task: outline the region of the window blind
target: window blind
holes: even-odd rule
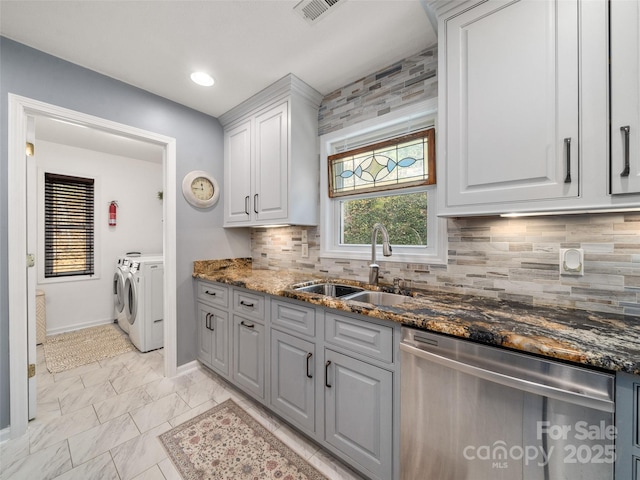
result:
[[[52,173],[45,173],[45,278],[85,275],[94,275],[94,179],[69,176]]]

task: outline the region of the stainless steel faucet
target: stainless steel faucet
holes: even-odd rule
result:
[[[381,232],[383,237],[383,243],[382,245],[383,255],[388,257],[392,255],[392,248],[389,242],[389,237],[386,228],[381,223],[377,223],[373,226],[371,246],[372,244],[372,251],[369,275],[369,284],[374,285],[378,285],[379,270],[379,266],[376,262],[376,250],[377,236],[378,232]]]

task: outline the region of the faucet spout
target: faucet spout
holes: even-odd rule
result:
[[[379,231],[382,235],[383,239],[382,250],[384,256],[392,256],[392,248],[389,242],[389,236],[385,227],[380,222],[373,225],[371,245],[372,249],[369,277],[369,283],[373,285],[378,285],[379,266],[376,262],[376,251],[377,235]]]

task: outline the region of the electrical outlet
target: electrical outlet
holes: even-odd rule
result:
[[[580,248],[570,248],[568,249],[560,249],[560,271],[561,275],[584,276],[584,251]]]
[[[301,234],[301,243],[304,244],[308,244],[308,236],[307,231],[306,229],[302,229]]]
[[[302,243],[301,247],[301,257],[303,258],[307,258],[309,257],[308,244],[306,243]]]

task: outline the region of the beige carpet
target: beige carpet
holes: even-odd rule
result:
[[[52,373],[56,373],[111,357],[130,351],[135,350],[135,346],[131,343],[127,335],[118,327],[114,324],[109,324],[46,337],[43,345],[47,369]]]
[[[251,417],[251,416],[230,399],[221,404],[159,436],[172,461],[185,480],[244,480],[267,479],[296,480],[328,480],[324,476]]]

